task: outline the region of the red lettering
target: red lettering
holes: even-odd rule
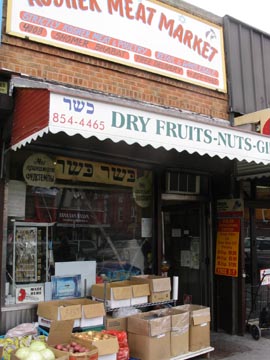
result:
[[[79,9],[84,11],[88,10],[101,12],[101,10],[97,2],[97,0],[87,0],[89,1],[89,5],[85,5],[86,0],[28,0],[28,2],[30,6],[34,6],[36,5],[41,7],[46,6],[51,6],[60,7],[64,5],[69,9]]]
[[[43,6],[40,0],[29,0],[29,5],[31,6],[35,6],[34,1],[35,1],[38,6]]]
[[[108,10],[111,15],[113,12],[114,11],[118,11],[121,17],[122,16],[123,18],[124,14],[123,5],[121,0],[109,0],[108,3]]]
[[[84,0],[78,0],[79,9],[84,10],[88,10],[88,7],[84,5]]]
[[[187,45],[190,48],[192,48],[191,41],[193,39],[193,35],[192,31],[188,30],[186,30],[185,33],[183,41],[183,44]]]
[[[162,31],[164,27],[167,31],[169,28],[169,36],[172,36],[173,32],[174,22],[174,20],[170,19],[172,20],[167,21],[167,19],[165,15],[166,14],[161,13],[160,20],[158,28]]]
[[[198,52],[198,54],[201,54],[201,47],[202,39],[198,38],[198,37],[196,34],[194,39],[193,46],[193,50]]]
[[[97,2],[97,0],[90,0],[90,4],[89,6],[91,11],[95,11],[95,10],[99,12],[101,12],[101,10]]]
[[[212,47],[211,48],[212,53],[210,54],[208,59],[210,63],[212,61],[214,57],[218,52],[218,50]]]
[[[127,0],[125,1],[126,5],[125,7],[126,13],[126,17],[129,19],[134,19],[134,16],[130,13],[132,13],[132,5],[131,7],[133,0]]]
[[[175,38],[177,37],[180,43],[181,42],[183,41],[183,38],[184,30],[182,25],[178,25],[178,27],[174,30],[173,35],[174,39]]]

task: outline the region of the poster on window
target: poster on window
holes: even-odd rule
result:
[[[228,218],[226,219],[220,219],[218,225],[216,249],[215,274],[218,275],[237,277],[238,275],[238,266],[239,246],[240,224],[240,219],[232,218]]]
[[[37,227],[17,227],[15,235],[15,279],[16,283],[28,283],[37,281]]]

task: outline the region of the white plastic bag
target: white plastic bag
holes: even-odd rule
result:
[[[5,338],[9,338],[25,336],[30,335],[36,336],[38,333],[38,324],[36,323],[23,323],[9,330],[8,331],[5,336]]]

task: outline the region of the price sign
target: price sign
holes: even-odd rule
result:
[[[215,274],[218,275],[237,277],[238,275],[238,268],[239,246],[240,223],[240,219],[230,218],[232,219],[222,219],[219,221],[217,237],[216,252]]]

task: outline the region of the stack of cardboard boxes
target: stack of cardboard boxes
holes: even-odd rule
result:
[[[105,324],[106,328],[110,330],[114,329],[127,331],[131,356],[144,360],[164,360],[208,348],[210,347],[210,308],[199,305],[188,304],[169,308],[144,312],[138,314],[125,317],[114,317],[108,314],[106,315]],[[132,306],[132,304],[155,304],[171,301],[171,281],[169,277],[162,277],[154,275],[141,275],[134,276],[128,281],[117,282],[93,285],[92,290],[92,295],[97,299],[102,299],[109,308],[125,306]],[[137,293],[137,299],[133,296]]]
[[[62,321],[71,321],[74,327],[78,326],[82,328],[93,327],[105,324],[106,330],[118,330],[127,332],[130,356],[142,360],[168,360],[204,349],[210,348],[210,308],[199,305],[190,304],[165,308],[158,305],[163,302],[171,301],[171,287],[170,278],[166,278],[152,275],[143,275],[133,277],[129,280],[117,282],[97,284],[92,286],[92,295],[94,300],[81,299],[58,300],[39,303],[37,312],[39,324],[50,328],[50,334],[53,326],[53,336],[48,340],[51,346],[60,341],[68,341],[71,336],[72,328],[68,333],[58,330]],[[115,360],[117,356],[118,347],[116,338],[106,342],[100,340],[96,343],[88,337],[87,343],[96,348],[90,348],[93,353],[88,356],[92,360],[97,352],[99,359]],[[130,315],[120,318],[116,318],[107,310],[112,308],[125,309],[131,308],[143,304],[141,310],[134,315]],[[158,309],[153,310],[152,304],[157,305]],[[148,308],[144,307],[145,303]]]
[[[210,347],[210,309],[199,305],[186,305],[177,307],[146,312],[131,316],[127,320],[128,342],[131,356],[144,360],[165,360],[198,351],[202,349],[206,349]]]

